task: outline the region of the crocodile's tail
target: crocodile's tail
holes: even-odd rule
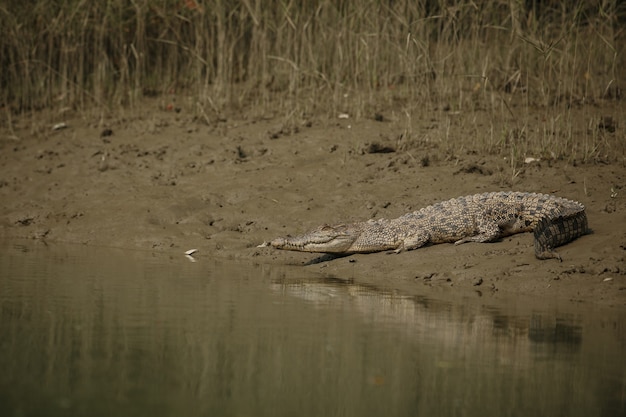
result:
[[[587,233],[588,233],[588,224],[586,214],[584,209],[570,214],[559,216],[555,218],[545,217],[540,220],[534,230],[534,236],[535,254],[538,259],[546,259],[555,258],[561,260],[559,254],[552,249],[565,244]]]

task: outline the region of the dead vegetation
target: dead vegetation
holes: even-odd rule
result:
[[[0,104],[5,114],[3,124],[10,123],[13,115],[42,110],[55,115],[68,110],[83,112],[96,110],[106,118],[123,109],[133,109],[145,96],[156,97],[207,123],[222,119],[227,112],[245,112],[253,108],[268,117],[281,116],[294,125],[311,113],[335,117],[339,112],[358,118],[384,114],[389,120],[406,124],[406,139],[419,140],[411,122],[427,109],[442,111],[454,122],[455,114],[481,111],[491,114],[491,126],[472,126],[470,117],[462,120],[478,151],[502,154],[512,159],[512,171],[524,155],[575,161],[624,160],[623,134],[616,123],[608,130],[603,123],[605,116],[592,111],[582,120],[574,120],[569,109],[623,98],[626,7],[621,2],[600,0],[563,2],[506,0],[492,2],[454,1],[353,1],[171,0],[39,1],[31,8],[16,0],[9,0],[0,7],[0,58],[3,71],[0,80]],[[454,147],[442,127],[436,140]],[[546,110],[538,121],[536,108]]]

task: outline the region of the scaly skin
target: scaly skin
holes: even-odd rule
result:
[[[512,234],[534,231],[535,241],[535,254],[538,259],[561,258],[553,249],[569,242],[586,233],[588,229],[585,208],[581,203],[551,195],[520,192],[492,192],[461,197],[438,203],[391,220],[381,219],[330,226],[325,224],[302,236],[278,238],[259,246],[270,246],[278,249],[299,251],[342,254],[363,253],[391,250],[397,252],[416,249],[427,244],[451,242],[458,244],[469,242],[491,242]]]

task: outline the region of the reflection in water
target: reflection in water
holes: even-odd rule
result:
[[[585,415],[617,415],[625,413],[626,374],[622,362],[625,340],[623,313],[599,315],[586,311],[570,315],[546,311],[517,312],[467,302],[462,304],[411,296],[336,280],[305,277],[303,269],[217,264],[201,258],[193,264],[180,257],[71,247],[5,246],[0,258],[0,415],[219,415],[223,416],[418,415]]]

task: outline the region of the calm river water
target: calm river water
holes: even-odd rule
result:
[[[589,306],[565,313],[549,307],[539,310],[487,306],[476,301],[461,303],[400,294],[392,289],[364,286],[339,279],[323,279],[307,274],[304,268],[215,262],[200,256],[195,263],[181,256],[24,242],[2,246],[0,256],[0,415],[5,416],[530,416],[626,416],[626,315],[624,311],[599,311]]]

